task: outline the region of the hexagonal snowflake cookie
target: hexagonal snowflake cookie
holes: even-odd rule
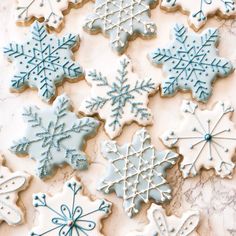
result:
[[[78,118],[74,113],[70,111],[71,106],[69,98],[64,94],[57,97],[53,104],[53,107],[41,111],[40,109],[34,106],[30,106],[24,110],[23,116],[27,124],[26,136],[14,142],[10,150],[18,155],[24,155],[28,154],[37,161],[37,165],[36,174],[41,178],[43,178],[51,176],[56,166],[61,166],[66,163],[70,165],[75,169],[86,169],[88,166],[86,155],[82,150],[86,139],[87,139],[95,134],[99,123],[98,121],[90,117]]]
[[[102,145],[102,153],[107,160],[108,158],[109,164],[108,173],[99,186],[99,189],[105,193],[115,192],[118,197],[123,198],[124,201],[123,206],[129,217],[131,217],[140,211],[142,201],[146,203],[151,199],[158,203],[162,203],[171,199],[171,189],[166,180],[166,169],[171,168],[176,163],[178,155],[170,150],[166,150],[158,152],[151,143],[151,137],[144,128],[137,131],[134,136],[131,143],[120,146],[114,141],[105,141]]]
[[[65,16],[62,14],[69,10],[72,6],[77,6],[80,4],[82,4],[83,0],[29,0],[18,0],[18,2],[16,10],[16,19],[17,23],[28,23],[32,21],[36,18],[37,19],[41,19],[43,18],[45,23],[49,26],[54,28],[57,29],[63,24],[63,17]]]
[[[99,200],[91,201],[88,197],[81,195],[82,188],[81,184],[74,178],[66,182],[62,192],[55,195],[56,196],[51,197],[46,194],[42,193],[34,194],[33,199],[33,204],[39,213],[39,222],[37,226],[31,230],[30,236],[56,236],[54,235],[63,236],[65,235],[76,236],[84,235],[89,236],[104,236],[100,231],[102,227],[101,220],[109,215],[111,211],[111,206],[112,204],[104,200]]]
[[[89,32],[94,33],[102,32],[106,36],[110,38],[110,44],[112,49],[119,53],[123,53],[128,45],[128,40],[135,38],[138,35],[148,38],[152,37],[156,35],[156,27],[155,23],[150,20],[150,8],[157,6],[157,0],[95,0],[94,13],[88,16],[85,22],[84,29]]]
[[[19,92],[25,89],[26,87],[37,88],[39,96],[45,101],[48,102],[55,97],[56,93],[55,85],[61,84],[66,77],[70,82],[76,81],[83,75],[83,71],[80,65],[72,60],[72,49],[78,45],[79,37],[76,35],[69,34],[58,39],[54,34],[50,35],[47,31],[45,25],[36,21],[31,28],[31,34],[28,41],[25,44],[11,43],[8,46],[4,48],[4,54],[8,57],[10,61],[13,61],[16,68],[16,73],[11,80],[10,86],[11,90]]]
[[[151,62],[156,65],[159,65],[163,64],[163,72],[169,77],[164,80],[161,86],[163,96],[172,96],[179,90],[187,91],[192,90],[192,95],[197,101],[206,102],[212,94],[212,82],[218,77],[225,77],[233,71],[233,65],[227,60],[218,56],[218,52],[216,48],[216,44],[219,37],[218,29],[210,28],[204,31],[200,34],[188,33],[187,28],[180,24],[176,24],[173,29],[172,32],[173,39],[168,48],[157,48],[154,52],[149,54],[149,58]]]
[[[20,208],[16,205],[18,198],[18,193],[23,190],[27,188],[28,185],[30,180],[30,176],[24,172],[20,171],[17,171],[12,173],[8,168],[3,166],[3,164],[4,160],[2,156],[0,156],[0,223],[3,221],[7,222],[10,225],[17,225],[23,223],[24,216]]]
[[[183,160],[181,163],[180,168],[184,177],[194,176],[197,175],[202,167],[207,169],[214,168],[217,175],[221,177],[231,177],[235,165],[232,161],[233,155],[235,154],[236,142],[236,130],[232,121],[230,120],[233,110],[229,102],[217,102],[212,110],[200,110],[195,103],[188,101],[183,101],[181,109],[184,118],[182,122],[176,130],[169,130],[164,133],[161,138],[164,144],[169,147],[173,147],[175,146],[179,148],[179,153],[183,156]]]
[[[161,5],[161,7],[167,10],[167,11],[176,10],[180,8],[181,9],[185,12],[187,12],[189,16],[189,22],[192,27],[197,30],[203,26],[206,23],[208,14],[209,15],[213,15],[220,12],[220,16],[223,17],[235,16],[236,12],[235,6],[235,0],[196,0],[192,1],[188,0],[162,0]]]
[[[176,215],[167,216],[164,209],[162,207],[155,204],[152,204],[148,211],[147,218],[148,216],[149,224],[145,226],[143,232],[134,232],[127,235],[130,236],[181,236],[191,236],[197,227],[199,222],[199,212],[197,211],[190,210],[186,211],[181,217],[174,216]]]
[[[152,123],[152,115],[150,110],[147,106],[148,102],[148,96],[154,93],[158,90],[158,83],[150,78],[138,79],[136,75],[132,71],[129,58],[126,56],[122,56],[119,60],[119,66],[117,70],[116,76],[108,78],[95,70],[91,70],[87,75],[86,79],[92,86],[91,96],[85,99],[78,110],[88,115],[99,114],[102,120],[105,120],[105,130],[110,138],[114,138],[120,134],[124,125],[135,121],[139,124],[144,126]]]

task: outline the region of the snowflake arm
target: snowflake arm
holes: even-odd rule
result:
[[[63,22],[63,16],[62,12],[63,12],[69,8],[69,6],[74,6],[82,3],[82,0],[46,0],[47,1],[39,0],[18,0],[18,4],[16,10],[16,21],[19,23],[26,23],[30,22],[34,18],[39,19],[43,18],[47,25],[54,28],[55,29],[59,29]]]
[[[71,58],[72,56],[71,49],[76,46],[79,40],[79,36],[70,34],[58,39],[55,35],[49,35],[44,24],[36,22],[32,25],[30,39],[24,44],[11,43],[4,48],[4,53],[9,59],[15,63],[18,72],[12,77],[10,88],[14,91],[21,91],[27,87],[37,88],[39,95],[43,100],[48,102],[55,96],[56,92],[55,86],[62,82],[66,78],[73,80],[77,79],[83,75],[83,71],[79,64],[74,62]]]
[[[43,178],[51,176],[56,166],[66,163],[70,165],[75,169],[86,169],[88,166],[86,155],[82,150],[87,139],[94,135],[99,124],[99,122],[92,118],[86,117],[79,119],[77,117],[74,113],[70,112],[71,106],[69,98],[65,95],[60,95],[54,102],[52,108],[44,111],[39,110],[38,108],[30,106],[29,108],[25,108],[23,115],[25,121],[28,125],[26,136],[15,142],[11,147],[11,151],[18,155],[25,155],[30,154],[37,162],[36,172],[39,177]]]
[[[119,53],[123,53],[128,45],[128,40],[136,35],[141,35],[146,37],[150,37],[156,35],[156,25],[151,21],[149,17],[150,13],[150,7],[155,6],[158,2],[155,0],[96,0],[94,8],[94,13],[88,16],[85,22],[84,29],[87,31],[94,33],[101,32],[110,38],[110,45],[115,51]]]
[[[124,125],[133,121],[135,121],[142,125],[149,125],[152,121],[152,117],[150,109],[147,107],[149,95],[155,93],[158,88],[158,84],[152,78],[137,79],[135,74],[132,71],[129,58],[123,55],[119,61],[119,67],[117,71],[117,76],[108,79],[100,73],[95,70],[90,71],[86,79],[92,87],[91,96],[85,99],[78,110],[88,115],[98,114],[105,122],[105,130],[110,137],[114,138],[120,134]]]
[[[149,54],[150,61],[157,65],[163,64],[163,71],[169,77],[162,82],[162,96],[172,96],[179,90],[191,90],[193,96],[197,101],[206,102],[212,94],[212,82],[218,77],[225,77],[232,72],[233,68],[232,64],[227,60],[218,56],[217,54],[216,45],[219,37],[219,33],[217,29],[207,29],[200,35],[188,33],[186,28],[182,25],[177,24],[173,29],[172,33],[173,39],[169,47],[167,48],[157,48],[154,52]]]
[[[161,3],[161,7],[167,10],[175,10],[181,8],[184,12],[188,12],[190,25],[194,27],[194,29],[198,30],[206,23],[208,14],[209,15],[213,15],[216,13],[220,13],[220,16],[227,17],[232,16],[236,13],[235,6],[235,0],[213,0],[209,1],[203,0],[196,0],[194,5],[190,2],[192,1],[184,0],[163,0]]]
[[[113,141],[107,141],[102,144],[102,153],[109,161],[109,168],[107,177],[101,182],[99,189],[105,193],[116,192],[117,196],[124,199],[123,205],[125,210],[130,217],[139,212],[142,202],[148,203],[149,199],[153,199],[158,203],[162,203],[167,200],[171,199],[171,190],[165,178],[166,176],[165,169],[172,167],[175,163],[177,159],[177,154],[168,150],[157,152],[151,144],[150,136],[145,129],[141,129],[134,135],[132,143],[127,145],[119,146]]]
[[[100,221],[109,215],[111,211],[111,203],[104,200],[100,200],[92,201],[88,198],[82,195],[82,187],[80,183],[74,178],[66,182],[64,186],[63,191],[52,197],[43,193],[33,194],[33,204],[40,214],[39,219],[39,225],[31,230],[31,236],[38,236],[43,235],[48,236],[61,235],[59,236],[65,235],[76,236],[80,235],[93,236],[95,235],[100,236],[104,236],[99,232],[102,227]]]
[[[198,174],[199,170],[203,167],[207,169],[214,168],[217,174],[221,177],[231,177],[231,175],[235,166],[231,159],[235,152],[236,147],[234,143],[236,139],[236,131],[234,127],[234,124],[230,119],[233,109],[228,102],[218,102],[212,111],[205,110],[201,111],[196,104],[188,101],[184,101],[181,109],[183,112],[184,120],[178,129],[166,131],[163,135],[162,138],[163,143],[169,147],[179,147],[179,153],[183,155],[183,160],[181,163],[181,170],[185,178],[189,176],[194,176]]]

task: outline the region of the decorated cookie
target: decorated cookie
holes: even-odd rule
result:
[[[116,73],[113,77],[108,78],[95,70],[90,71],[86,79],[92,86],[91,96],[84,100],[81,105],[79,110],[87,115],[91,115],[97,113],[105,122],[105,129],[110,138],[114,138],[120,134],[124,125],[133,121],[135,121],[141,125],[147,125],[152,123],[152,117],[150,109],[147,107],[149,95],[157,91],[159,84],[150,78],[140,79],[132,72],[132,68],[130,64],[130,60],[126,56],[122,56],[119,61],[119,66]]]
[[[199,222],[199,212],[190,210],[185,212],[181,217],[173,216],[175,215],[167,216],[165,212],[165,211],[162,207],[155,204],[152,204],[149,210],[148,209],[148,214],[149,224],[145,227],[143,232],[135,232],[128,235],[131,236],[184,236],[188,236],[193,235],[192,233],[194,232]]]
[[[96,0],[94,9],[94,13],[88,16],[85,22],[84,29],[89,32],[94,33],[102,32],[106,36],[110,37],[110,45],[115,51],[119,53],[123,53],[128,45],[128,40],[134,38],[137,34],[147,38],[156,35],[156,25],[150,19],[150,7],[155,7],[157,3],[157,0]]]
[[[79,64],[74,62],[72,59],[72,55],[71,48],[76,46],[79,38],[78,36],[70,34],[61,38],[58,38],[54,35],[48,34],[45,25],[36,21],[32,26],[30,39],[24,44],[11,43],[6,47],[4,49],[4,53],[12,62],[13,60],[16,67],[16,73],[11,80],[10,88],[14,91],[21,91],[27,87],[37,88],[39,96],[45,101],[50,101],[56,94],[55,85],[61,84],[65,77],[75,82],[83,73],[82,69]]]
[[[109,161],[109,166],[108,173],[104,180],[100,184],[99,189],[105,193],[116,192],[117,196],[124,199],[123,207],[130,218],[139,211],[141,207],[141,203],[143,202],[147,203],[151,198],[158,203],[162,203],[167,200],[171,199],[171,190],[165,178],[166,176],[166,169],[172,167],[177,160],[178,155],[175,153],[168,150],[157,152],[153,145],[152,146],[150,136],[144,128],[137,131],[134,136],[131,144],[126,144],[122,146],[117,145],[115,141],[105,141],[102,145],[102,153]]]
[[[86,139],[95,134],[97,128],[99,124],[97,120],[87,117],[81,118],[79,119],[74,113],[70,112],[70,107],[71,107],[69,98],[65,95],[60,95],[54,102],[52,108],[46,109],[41,111],[38,107],[32,106],[25,108],[23,115],[28,126],[25,137],[15,142],[10,150],[18,155],[24,155],[28,154],[37,161],[37,165],[36,174],[41,178],[47,177],[52,175],[54,167],[59,165],[60,166],[67,163],[75,169],[86,169],[88,166],[86,155],[82,150]]]
[[[216,46],[219,36],[218,30],[213,28],[209,28],[199,35],[194,33],[188,33],[186,28],[182,25],[176,24],[172,33],[173,39],[168,48],[159,48],[149,55],[150,60],[157,65],[163,64],[163,71],[169,77],[162,82],[162,96],[171,96],[175,94],[177,90],[191,90],[193,96],[197,101],[206,102],[212,94],[212,83],[216,78],[217,76],[226,77],[233,69],[232,64],[227,60],[218,56]]]
[[[0,223],[3,221],[7,222],[10,225],[17,225],[22,223],[23,221],[23,214],[19,207],[16,204],[16,203],[18,199],[18,192],[25,190],[29,183],[30,177],[29,175],[21,171],[14,172],[12,173],[8,168],[3,166],[4,161],[2,156],[0,156]]]
[[[228,17],[236,14],[235,5],[235,0],[196,0],[192,1],[188,0],[162,0],[161,5],[161,7],[167,10],[176,10],[180,8],[181,9],[189,14],[189,19],[190,25],[194,27],[197,30],[205,24],[207,20],[207,16],[209,15],[213,15],[219,12],[222,17]]]
[[[221,177],[231,177],[235,164],[231,161],[235,152],[236,144],[236,129],[234,128],[234,124],[230,119],[233,109],[228,102],[218,102],[211,111],[207,110],[200,110],[195,103],[188,101],[184,101],[181,108],[184,118],[181,124],[176,130],[170,130],[164,133],[161,140],[169,147],[173,147],[175,146],[179,147],[179,153],[183,155],[183,160],[180,167],[184,177],[193,176],[197,175],[202,166],[207,169],[214,168],[217,174]]]
[[[70,3],[70,6],[81,4],[83,0],[18,0],[18,3],[16,11],[16,19],[18,23],[27,23],[34,20],[35,18],[39,19],[43,18],[47,25],[56,29],[60,27],[63,22],[63,13],[70,8],[69,5]]]
[[[99,200],[91,201],[88,197],[81,195],[82,188],[81,184],[75,179],[73,177],[71,180],[65,183],[62,193],[59,193],[53,197],[51,197],[43,193],[34,194],[33,199],[33,203],[34,207],[38,210],[39,214],[39,226],[33,228],[30,234],[32,236],[43,236],[41,235],[50,236],[62,236],[66,235],[75,236],[104,236],[100,231],[102,226],[100,221],[106,217],[110,214],[111,207],[111,203],[104,200]]]

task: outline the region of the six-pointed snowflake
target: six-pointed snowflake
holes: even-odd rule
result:
[[[135,74],[133,74],[129,59],[124,55],[119,61],[120,65],[117,71],[117,76],[108,79],[100,73],[95,70],[88,73],[87,81],[92,85],[91,97],[84,100],[81,105],[80,110],[84,113],[90,115],[98,113],[101,118],[106,120],[105,129],[108,135],[113,138],[119,135],[124,124],[132,122],[133,120],[143,125],[151,124],[152,120],[151,110],[147,108],[148,99],[148,95],[155,92],[158,88],[158,84],[149,78],[141,79],[137,79]]]
[[[195,230],[199,222],[199,212],[190,210],[185,212],[181,217],[176,217],[175,215],[167,216],[164,209],[162,207],[155,204],[152,204],[149,210],[148,209],[148,214],[149,224],[144,228],[143,232],[135,232],[128,235],[131,236],[181,236],[187,236],[192,235],[192,234]]]
[[[18,197],[18,192],[25,190],[29,183],[30,177],[29,175],[21,171],[19,171],[12,173],[10,171],[7,167],[2,166],[3,164],[3,159],[0,155],[0,222],[5,221],[10,225],[17,225],[23,222],[23,214],[19,207],[16,204]]]
[[[161,139],[167,147],[179,146],[179,153],[183,155],[183,160],[181,164],[181,170],[184,177],[195,176],[203,166],[205,169],[215,168],[216,173],[222,177],[231,177],[231,175],[235,165],[231,160],[235,152],[236,144],[236,130],[232,121],[230,121],[230,116],[232,115],[233,109],[228,102],[218,102],[212,111],[206,110],[200,110],[197,105],[189,101],[184,101],[181,110],[183,111],[184,119],[178,129],[165,132]]]
[[[150,13],[150,5],[155,6],[157,2],[156,0],[96,0],[95,5],[95,13],[89,16],[86,20],[84,28],[92,33],[102,31],[104,35],[108,36],[110,38],[110,42],[112,49],[119,53],[123,53],[128,45],[128,40],[138,34],[147,37],[154,36],[156,33],[156,25],[151,21],[149,17]]]
[[[71,48],[77,45],[78,40],[78,36],[70,34],[61,38],[58,38],[54,35],[49,35],[44,24],[39,23],[36,21],[32,26],[30,39],[24,44],[10,43],[8,46],[4,48],[4,53],[9,59],[15,63],[17,70],[17,72],[11,80],[11,88],[15,91],[21,91],[28,86],[38,89],[39,96],[46,101],[50,101],[55,95],[55,85],[61,83],[65,77],[72,80],[78,79],[83,73],[82,69],[79,64],[72,61],[71,56],[72,58]]]
[[[190,24],[194,26],[194,28],[198,30],[201,27],[205,24],[207,20],[207,16],[210,15],[214,14],[219,11],[223,16],[230,16],[235,14],[235,0],[194,0],[194,5],[192,1],[186,0],[162,0],[161,5],[164,9],[170,10],[177,9],[181,7],[182,8],[184,12],[188,12],[189,14],[189,18]]]
[[[70,3],[70,7],[72,5],[80,4],[83,0],[18,0],[18,3],[16,11],[17,17],[17,22],[22,23],[30,22],[33,18],[37,18],[38,19],[43,18],[47,25],[56,29],[58,29],[61,25],[63,21],[63,16],[62,12],[68,9]]]
[[[85,153],[81,150],[86,138],[87,138],[95,133],[99,123],[98,121],[92,118],[86,117],[79,119],[74,113],[70,112],[70,99],[65,95],[61,95],[53,102],[53,107],[42,111],[40,111],[37,107],[31,106],[24,111],[23,116],[28,124],[26,136],[18,141],[11,147],[11,151],[19,155],[23,155],[28,154],[37,161],[37,168],[36,172],[39,177],[43,178],[51,175],[55,166],[67,163],[71,165],[75,169],[83,169],[87,168],[87,161]]]
[[[124,198],[124,208],[130,217],[134,214],[138,213],[142,202],[148,203],[149,199],[154,199],[157,203],[161,203],[167,200],[171,199],[171,190],[165,178],[166,176],[166,169],[172,167],[176,162],[178,155],[175,153],[168,150],[157,152],[151,143],[151,137],[144,128],[137,131],[134,136],[131,144],[126,144],[122,146],[118,146],[115,141],[105,141],[102,146],[102,153],[110,162],[108,175],[102,182],[98,188],[105,193],[109,193],[115,191],[118,197]]]
[[[163,81],[162,86],[162,95],[167,96],[174,95],[177,90],[191,90],[194,98],[199,101],[206,102],[212,93],[212,83],[216,78],[216,76],[226,77],[231,72],[233,67],[229,61],[223,58],[218,57],[217,52],[216,45],[219,35],[217,29],[210,28],[206,30],[200,35],[188,33],[186,28],[182,25],[177,24],[173,29],[172,33],[174,38],[169,47],[163,49],[159,48],[149,55],[150,60],[156,65],[163,64],[163,72],[168,75],[168,78]]]
[[[100,200],[92,201],[86,197],[81,194],[82,188],[80,184],[76,179],[72,178],[72,179],[64,184],[63,192],[51,197],[43,193],[38,193],[33,196],[33,205],[36,207],[40,214],[39,219],[39,226],[33,228],[30,235],[33,236],[56,236],[54,235],[63,236],[69,235],[72,236],[102,236],[99,230],[103,227],[99,221],[106,217],[110,214],[111,205],[112,204],[104,200]]]

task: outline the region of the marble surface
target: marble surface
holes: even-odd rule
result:
[[[32,205],[32,194],[40,191],[53,194],[61,190],[65,181],[75,175],[81,180],[85,187],[84,194],[94,199],[104,197],[113,203],[113,208],[111,216],[104,221],[102,232],[107,236],[122,236],[133,230],[140,229],[147,223],[146,212],[150,204],[143,205],[142,211],[138,215],[131,219],[123,212],[122,201],[112,194],[106,196],[96,190],[97,180],[104,176],[108,162],[100,155],[100,141],[108,138],[101,125],[97,136],[87,142],[85,150],[89,157],[90,166],[87,171],[74,171],[68,166],[59,168],[55,176],[43,182],[36,177],[33,178],[29,188],[20,194],[19,204],[25,212],[25,223],[19,226],[12,227],[3,222],[0,226],[0,235],[11,236],[15,235],[20,236],[26,235],[37,221],[37,215]],[[201,219],[197,231],[200,236],[236,236],[236,170],[232,179],[221,179],[215,176],[213,171],[203,170],[199,176],[184,180],[177,165],[168,172],[168,179],[173,189],[173,200],[164,206],[168,214],[174,214],[181,215],[184,210],[191,209],[199,209],[201,213]],[[9,81],[14,72],[13,65],[7,61],[1,53],[0,62],[0,149],[6,160],[6,166],[14,170],[23,170],[34,175],[35,162],[27,157],[19,158],[8,151],[12,141],[22,136],[25,126],[21,117],[21,112],[24,105],[35,104],[41,108],[50,106],[40,100],[35,90],[28,89],[23,93],[11,93],[8,88]],[[80,49],[75,53],[75,60],[79,61],[84,69],[96,68],[105,73],[109,71],[111,65],[115,65],[118,57],[110,48],[108,39],[100,35],[90,35],[83,31],[82,24],[86,15],[91,12],[93,3],[88,1],[82,8],[72,9],[65,19],[65,26],[59,35],[70,32],[79,33],[81,37]],[[157,37],[150,40],[145,40],[138,38],[130,43],[126,54],[131,58],[135,72],[141,77],[151,76],[160,82],[164,77],[160,68],[156,68],[147,61],[147,53],[151,52],[154,48],[163,46],[169,41],[169,31],[176,22],[187,24],[187,17],[179,13],[165,13],[158,7],[151,11],[152,19],[157,23]],[[171,126],[179,123],[180,119],[179,109],[182,99],[191,99],[190,93],[179,93],[175,96],[170,98],[161,98],[159,93],[150,98],[149,105],[154,115],[154,124],[148,128],[152,138],[153,145],[160,150],[165,148],[159,139],[160,135]],[[1,0],[0,5],[0,30],[1,34],[0,41],[0,48],[13,40],[20,42],[26,38],[29,27],[17,26],[14,21],[14,9],[16,5],[16,0]],[[221,34],[219,49],[220,55],[231,60],[236,67],[236,51],[235,47],[236,37],[236,20],[223,20],[216,17],[210,19],[203,29],[210,27],[218,27]],[[229,100],[236,109],[235,89],[236,85],[235,72],[226,78],[217,80],[214,85],[213,95],[207,104],[199,104],[203,108],[210,108],[217,100]],[[76,83],[65,82],[58,90],[58,94],[65,92],[72,98],[74,110],[78,114],[78,108],[90,90],[85,81],[82,80]],[[130,142],[132,136],[140,126],[133,124],[125,127],[121,135],[117,139],[118,143]],[[231,119],[236,123],[236,113]]]

